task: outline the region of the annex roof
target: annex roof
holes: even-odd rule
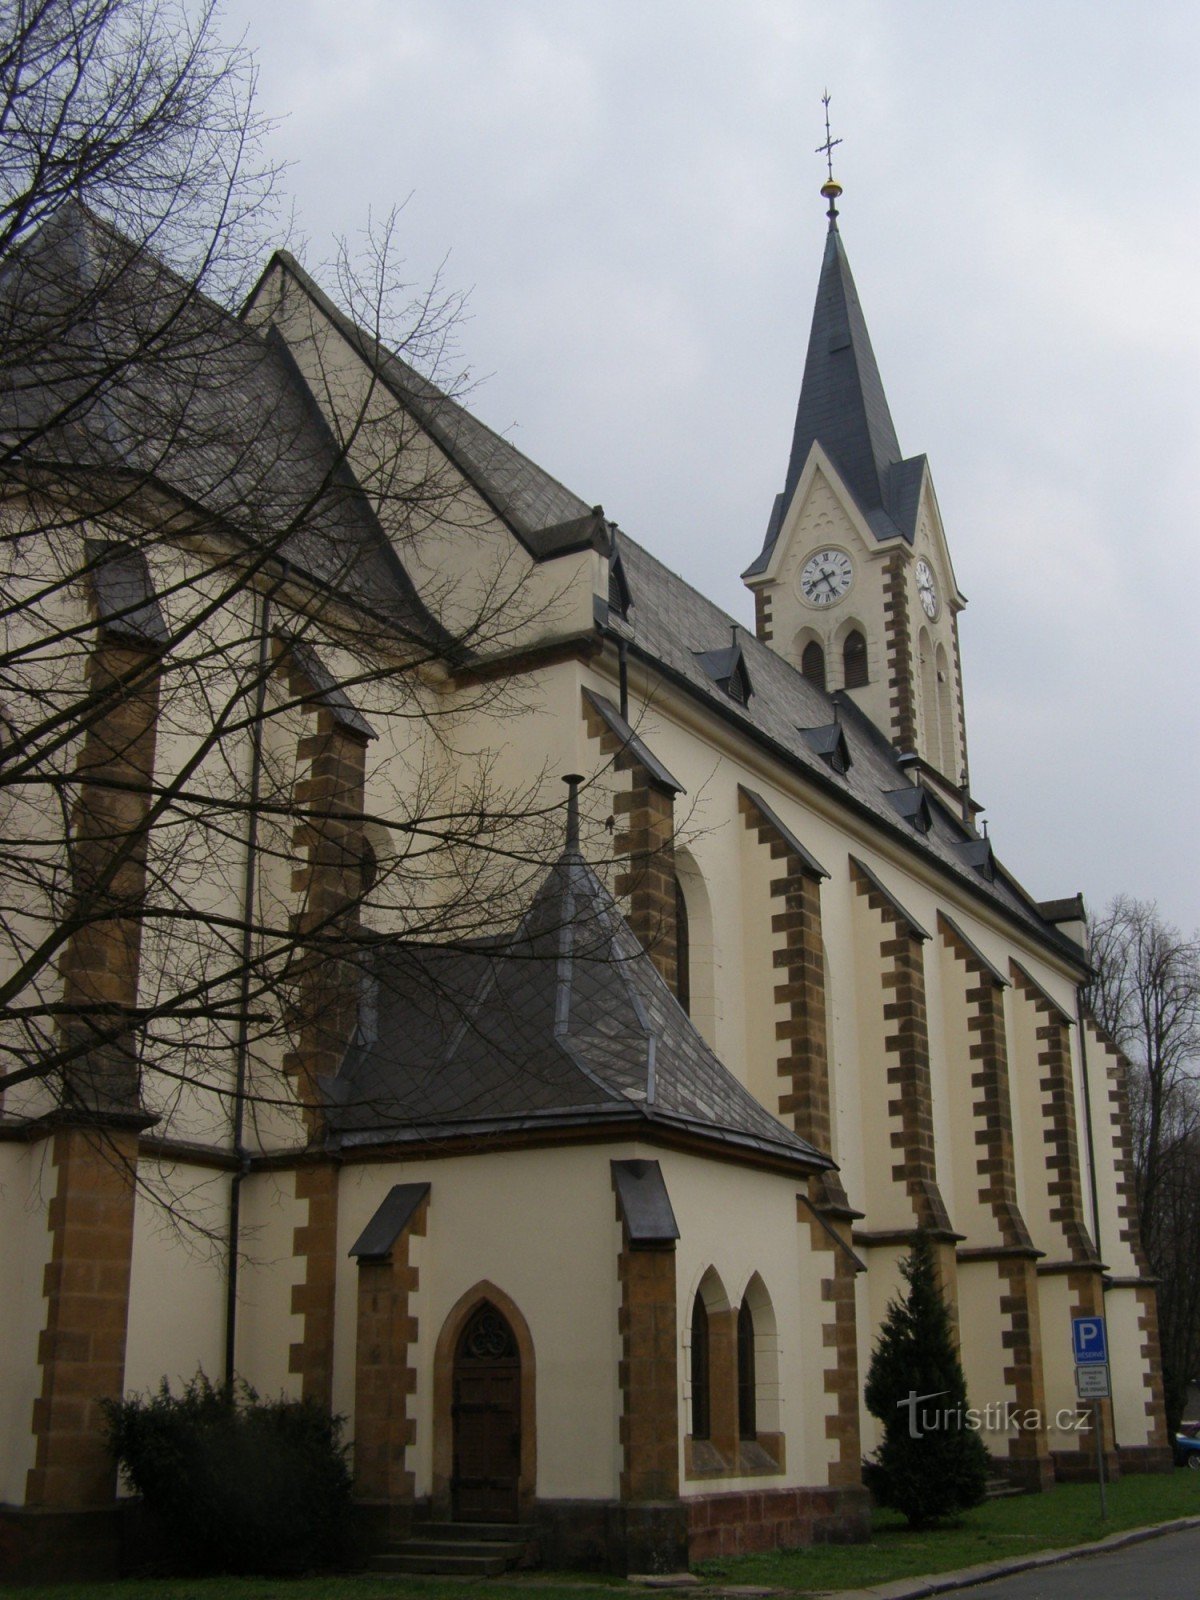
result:
[[[623,1128],[629,1138],[671,1132],[742,1155],[813,1170],[833,1163],[769,1113],[719,1060],[671,993],[595,873],[571,844],[546,876],[515,934],[456,950],[396,942],[382,945],[366,983],[358,1032],[337,1078],[327,1085],[334,1140],[340,1144],[434,1142],[503,1132],[533,1134],[541,1130]]]

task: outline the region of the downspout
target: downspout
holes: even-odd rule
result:
[[[1086,1042],[1086,1021],[1082,985],[1076,985],[1076,1005],[1080,1050],[1080,1061],[1083,1089],[1085,1126],[1096,1261],[1103,1263],[1102,1255],[1097,1181]],[[1092,1403],[1096,1432],[1097,1473],[1100,1492],[1101,1519],[1107,1516],[1105,1484],[1106,1470],[1104,1454],[1104,1402],[1096,1398]],[[1102,1277],[1100,1312],[1103,1322],[1110,1374],[1112,1354],[1109,1340],[1103,1278]],[[1116,1430],[1116,1412],[1112,1409],[1113,1447],[1120,1457]],[[1112,1389],[1110,1377],[1108,1405],[1112,1407]]]
[[[620,638],[618,642],[619,686],[619,709],[622,719],[628,722],[628,647],[626,639]]]
[[[1081,985],[1076,985],[1077,1020],[1083,1093],[1086,1142],[1089,1171],[1089,1186],[1092,1212],[1094,1243],[1098,1260],[1103,1260],[1098,1202],[1098,1191],[1092,1118],[1092,1112],[1086,1041],[1086,1016]]]
[[[270,602],[289,577],[289,564],[283,560],[280,578],[261,598],[258,663],[252,729],[251,760],[242,902],[241,970],[240,974],[233,1113],[233,1152],[236,1163],[230,1190],[225,1316],[224,1381],[229,1386],[234,1379],[241,1185],[250,1165],[244,1142],[245,1093],[249,1047],[249,1010],[258,840],[258,810],[261,794],[263,724],[270,653]]]

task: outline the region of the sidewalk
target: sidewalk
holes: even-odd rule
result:
[[[1124,1531],[1093,1542],[1067,1549],[1044,1551],[1027,1556],[1001,1560],[922,1578],[910,1578],[858,1590],[822,1591],[833,1600],[916,1600],[968,1588],[1002,1577],[1081,1558],[1100,1555],[1167,1534],[1200,1526],[1200,1515]]]

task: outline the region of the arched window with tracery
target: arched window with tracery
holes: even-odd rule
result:
[[[857,629],[853,629],[846,637],[843,646],[843,680],[846,690],[864,686],[868,683],[868,662],[866,641],[864,635]]]

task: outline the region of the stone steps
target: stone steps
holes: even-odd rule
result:
[[[516,1566],[526,1556],[532,1528],[510,1524],[427,1523],[407,1539],[390,1543],[371,1561],[372,1570],[400,1574],[491,1577],[499,1575]]]
[[[1026,1490],[1004,1478],[992,1478],[987,1480],[985,1491],[985,1499],[990,1500],[1024,1495]]]

